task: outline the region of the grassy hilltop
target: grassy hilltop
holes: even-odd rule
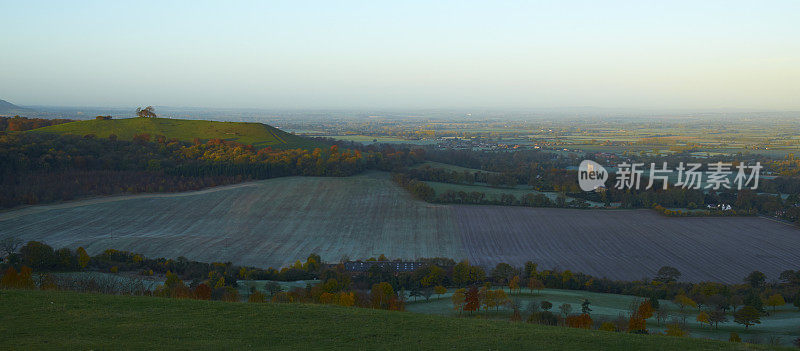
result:
[[[185,141],[191,141],[198,138],[204,141],[215,138],[232,141],[255,146],[259,148],[270,146],[274,148],[290,148],[311,147],[315,145],[312,141],[282,131],[271,126],[259,123],[233,122],[226,122],[161,118],[140,118],[78,121],[31,130],[34,133],[49,133],[82,135],[93,134],[97,137],[105,138],[113,134],[123,140],[131,140],[135,134],[147,133],[153,136],[160,135]]]
[[[5,316],[5,322],[0,324],[0,344],[15,349],[152,349],[155,344],[160,349],[247,349],[256,348],[287,349],[459,349],[659,350],[703,350],[766,349],[758,346],[698,339],[628,334],[497,321],[445,317],[398,312],[319,305],[266,303],[262,304],[120,296],[66,292],[0,290],[0,315]]]

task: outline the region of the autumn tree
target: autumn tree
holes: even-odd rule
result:
[[[742,342],[742,340],[740,336],[735,332],[731,332],[729,336],[729,342],[733,342],[738,343]]]
[[[506,263],[498,263],[495,268],[491,272],[491,279],[497,284],[505,285],[511,278],[512,276],[516,275],[517,269],[510,265]]]
[[[608,322],[603,322],[600,327],[599,330],[611,332],[616,332],[617,330],[616,325],[615,327],[614,323]]]
[[[511,301],[506,294],[505,291],[501,289],[499,289],[494,291],[495,307],[497,309],[502,306],[510,305]]]
[[[534,289],[538,291],[536,292],[540,292],[540,290],[544,288],[544,285],[539,279],[531,277],[528,281],[528,287],[532,294]]]
[[[470,265],[468,261],[463,261],[456,264],[453,268],[453,282],[458,286],[462,286],[477,283],[483,281],[485,278],[485,272],[482,268],[478,266],[474,266]]]
[[[638,307],[637,312],[642,318],[647,319],[651,318],[653,315],[653,309],[649,301],[650,300],[646,300],[642,302],[641,302]]]
[[[766,304],[767,306],[771,306],[773,309],[773,313],[775,313],[777,307],[785,305],[786,303],[782,295],[780,294],[772,294],[767,300]]]
[[[430,265],[427,269],[428,269],[428,273],[420,280],[420,284],[424,287],[428,287],[434,285],[440,285],[443,281],[445,274],[444,270],[438,266],[434,265]]]
[[[540,304],[540,306],[543,310],[548,311],[553,307],[553,304],[551,302],[547,301],[542,301]]]
[[[494,308],[498,306],[498,302],[496,298],[496,291],[487,288],[483,288],[479,290],[479,294],[481,297],[481,302],[484,308],[484,309],[488,310]]]
[[[394,288],[389,283],[385,282],[381,282],[373,285],[370,294],[370,299],[372,308],[379,309],[389,309],[391,302],[395,296]]]
[[[16,288],[18,280],[18,274],[16,270],[12,267],[8,267],[8,268],[4,273],[0,281],[0,288],[4,288],[7,289],[12,288]]]
[[[253,289],[249,295],[248,298],[248,302],[253,303],[261,303],[266,302],[266,295],[263,293],[255,289]]]
[[[200,283],[194,288],[192,292],[192,296],[194,299],[203,300],[209,300],[211,299],[212,291],[210,287],[206,284],[204,283]]]
[[[438,296],[439,300],[443,294],[447,293],[447,288],[443,287],[445,286],[438,285],[434,287],[434,291],[439,297]]]
[[[79,247],[76,251],[77,256],[78,260],[78,263],[81,269],[85,269],[90,261],[90,257],[86,251],[83,247]]]
[[[336,304],[341,305],[339,306],[351,307],[355,305],[356,298],[355,293],[351,292],[339,292],[337,295],[336,300]]]
[[[593,322],[589,314],[584,313],[574,316],[570,316],[566,317],[565,321],[566,325],[573,328],[577,328],[590,329]]]
[[[704,311],[702,311],[696,316],[696,321],[702,324],[708,324],[710,328],[712,323],[709,314]]]
[[[508,286],[511,292],[517,291],[517,293],[519,293],[520,285],[520,276],[516,275],[509,279]]]
[[[646,326],[646,322],[638,313],[634,313],[630,315],[628,322],[628,331],[632,333],[647,334]]]
[[[36,287],[32,277],[33,272],[32,268],[26,266],[22,266],[17,277],[16,288],[23,289],[35,289]]]
[[[478,288],[472,285],[467,291],[465,297],[465,304],[463,309],[470,312],[477,311],[480,307],[481,303],[481,299]]]
[[[451,297],[452,304],[454,309],[460,314],[464,310],[466,298],[466,289],[462,288],[456,290]]]
[[[628,330],[632,333],[647,333],[646,324],[646,319],[653,317],[653,309],[648,300],[640,302],[636,301],[635,300],[630,308],[632,311],[629,320]]]
[[[681,324],[677,323],[670,323],[672,324],[668,324],[666,329],[664,333],[669,336],[684,337],[689,335],[689,333]]]
[[[679,311],[682,316],[684,323],[685,323],[687,315],[686,314],[686,308],[689,307],[696,308],[697,306],[695,302],[690,298],[684,294],[679,294],[674,298],[673,302],[679,306]]]
[[[524,276],[528,278],[528,279],[537,277],[538,272],[538,264],[535,263],[531,261],[527,261],[524,266]]]
[[[158,296],[174,298],[188,298],[192,296],[191,292],[185,285],[178,275],[168,271],[166,273],[166,279],[163,285],[158,288],[155,293]]]
[[[756,324],[760,324],[760,312],[755,308],[751,306],[746,306],[737,311],[734,315],[734,322],[740,324],[744,325],[747,330],[750,326]]]

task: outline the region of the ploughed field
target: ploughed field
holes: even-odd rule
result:
[[[60,204],[29,207],[0,213],[0,237],[16,236],[24,240],[39,240],[55,247],[84,247],[92,255],[109,248],[136,252],[151,257],[184,257],[201,261],[231,261],[237,264],[276,268],[291,264],[313,252],[327,261],[376,257],[383,253],[390,258],[449,257],[487,266],[502,262],[520,265],[529,260],[539,263],[540,267],[566,269],[609,278],[630,280],[653,276],[660,266],[671,265],[683,272],[682,280],[740,282],[750,271],[759,270],[774,278],[783,270],[796,268],[800,263],[800,229],[762,218],[667,218],[648,210],[590,210],[430,204],[412,199],[405,191],[392,183],[386,173],[374,172],[358,176],[341,178],[299,177],[280,178],[177,194],[149,194],[99,198]]]

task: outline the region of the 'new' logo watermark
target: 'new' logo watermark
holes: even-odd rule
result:
[[[596,189],[601,186],[604,186],[605,182],[608,178],[608,173],[602,165],[590,160],[583,160],[580,165],[578,170],[579,186],[584,191],[591,191]]]

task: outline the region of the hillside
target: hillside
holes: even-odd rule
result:
[[[0,100],[0,116],[8,116],[21,115],[32,111],[29,109],[20,107],[9,102],[4,100]]]
[[[127,349],[151,349],[155,346],[160,349],[244,349],[269,347],[279,349],[479,349],[640,350],[705,350],[766,349],[756,346],[697,339],[627,334],[474,319],[455,318],[389,311],[302,304],[256,304],[60,292],[0,290],[0,315],[5,316],[10,323],[0,323],[0,344],[21,349],[117,349],[123,346]]]
[[[0,213],[0,237],[15,236],[25,241],[39,240],[58,248],[83,246],[93,255],[109,248],[131,251],[153,257],[185,257],[203,262],[227,261],[264,268],[286,266],[317,252],[325,261],[336,262],[346,255],[352,258],[376,257],[383,253],[391,258],[447,257],[489,267],[502,261],[519,267],[530,259],[546,269],[560,268],[618,280],[634,280],[653,276],[661,266],[669,265],[679,269],[685,282],[714,281],[738,283],[753,270],[763,271],[771,279],[787,269],[795,268],[800,260],[798,229],[791,226],[757,217],[669,218],[648,210],[587,210],[504,206],[440,205],[415,200],[403,189],[394,184],[387,173],[372,172],[350,177],[284,177],[192,192],[108,197],[60,204],[36,206]]]
[[[259,123],[231,122],[224,122],[201,120],[189,120],[162,118],[129,118],[127,119],[93,120],[79,121],[36,129],[30,132],[43,133],[54,133],[80,135],[93,134],[98,137],[105,138],[112,134],[116,135],[119,139],[130,140],[137,134],[146,133],[152,136],[160,135],[185,141],[191,141],[198,137],[203,141],[216,138],[237,142],[257,147],[290,148],[314,146],[314,142],[282,131],[271,126]]]

